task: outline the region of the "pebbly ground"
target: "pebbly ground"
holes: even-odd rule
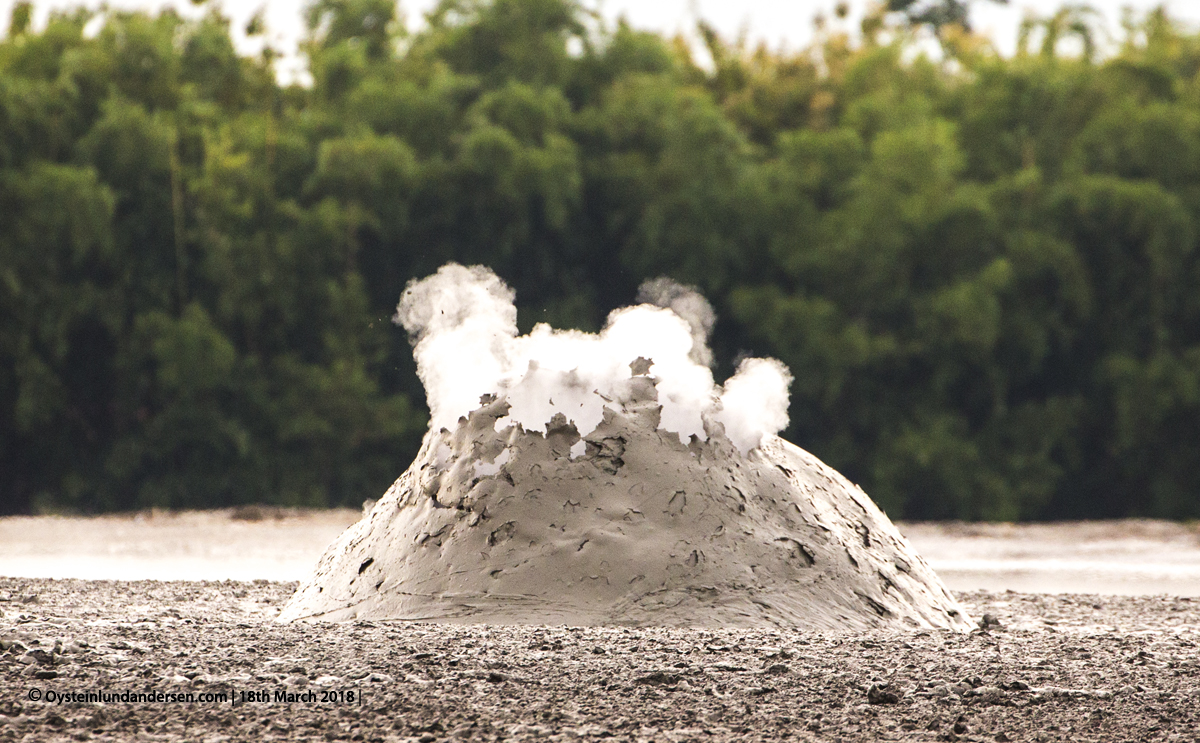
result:
[[[461,626],[382,622],[281,626],[271,621],[295,583],[63,581],[0,578],[0,741],[109,740],[180,741],[340,740],[355,741],[525,740],[546,737],[559,740],[1044,741],[1194,741],[1200,734],[1200,599],[969,592],[959,596],[973,616],[989,616],[987,629],[965,634],[936,631],[873,631],[842,635],[801,631]],[[129,692],[156,695],[143,701],[58,701],[62,695]]]

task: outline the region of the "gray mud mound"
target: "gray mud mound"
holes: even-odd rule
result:
[[[333,543],[282,612],[280,620],[394,619],[491,624],[795,627],[844,630],[886,625],[968,629],[972,623],[938,578],[865,493],[807,452],[772,435],[743,457],[714,424],[706,441],[683,445],[676,434],[659,430],[659,408],[652,377],[633,377],[624,398],[605,409],[602,423],[581,440],[576,428],[557,415],[544,435],[514,426],[494,430],[509,408],[503,400],[489,399],[452,431],[429,432],[415,461],[368,514]]]

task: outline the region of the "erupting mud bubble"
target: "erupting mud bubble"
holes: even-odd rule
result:
[[[395,318],[409,331],[431,410],[431,427],[414,462],[367,515],[333,543],[281,614],[281,620],[366,618],[488,623],[770,626],[851,629],[886,624],[965,629],[972,623],[936,576],[865,493],[811,455],[775,435],[787,424],[789,371],[774,359],[747,359],[722,387],[713,383],[707,339],[713,311],[697,292],[663,279],[647,282],[638,299],[651,303],[615,311],[599,335],[536,326],[527,336],[518,335],[512,291],[486,268],[451,265],[405,289]]]

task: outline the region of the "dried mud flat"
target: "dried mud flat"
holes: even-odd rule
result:
[[[1196,740],[1200,722],[1200,663],[1197,650],[1200,601],[1185,598],[959,593],[967,609],[990,626],[970,633],[879,630],[846,634],[766,630],[464,626],[387,622],[282,625],[272,620],[296,584],[260,582],[136,582],[0,579],[0,741],[107,740],[183,741],[298,740],[397,741],[482,740],[800,740],[804,741],[963,740],[1105,741]],[[142,701],[71,701],[72,694],[152,694]]]

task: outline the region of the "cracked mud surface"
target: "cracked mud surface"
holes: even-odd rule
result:
[[[976,740],[1092,741],[1195,740],[1200,699],[1200,601],[1183,598],[973,593],[957,594],[972,616],[994,618],[987,632],[869,630],[843,634],[797,631],[461,626],[392,622],[278,625],[272,620],[296,586],[290,583],[61,581],[1,578],[0,588],[0,741],[109,740],[342,740],[353,741],[526,740],[548,737],[564,740]],[[50,693],[232,694],[236,702],[47,702]],[[274,701],[277,692],[297,701]]]
[[[498,430],[511,408],[507,400],[488,397],[454,429],[428,433],[415,460],[365,517],[332,542],[282,614],[289,619],[455,621],[508,624],[758,627],[860,628],[901,623],[914,627],[968,629],[972,623],[930,567],[862,490],[811,454],[773,435],[748,454],[739,451],[717,426],[704,442],[694,436],[688,444],[658,427],[662,413],[653,379],[634,376],[594,429],[583,438],[561,413],[552,418],[545,435],[509,425]]]

